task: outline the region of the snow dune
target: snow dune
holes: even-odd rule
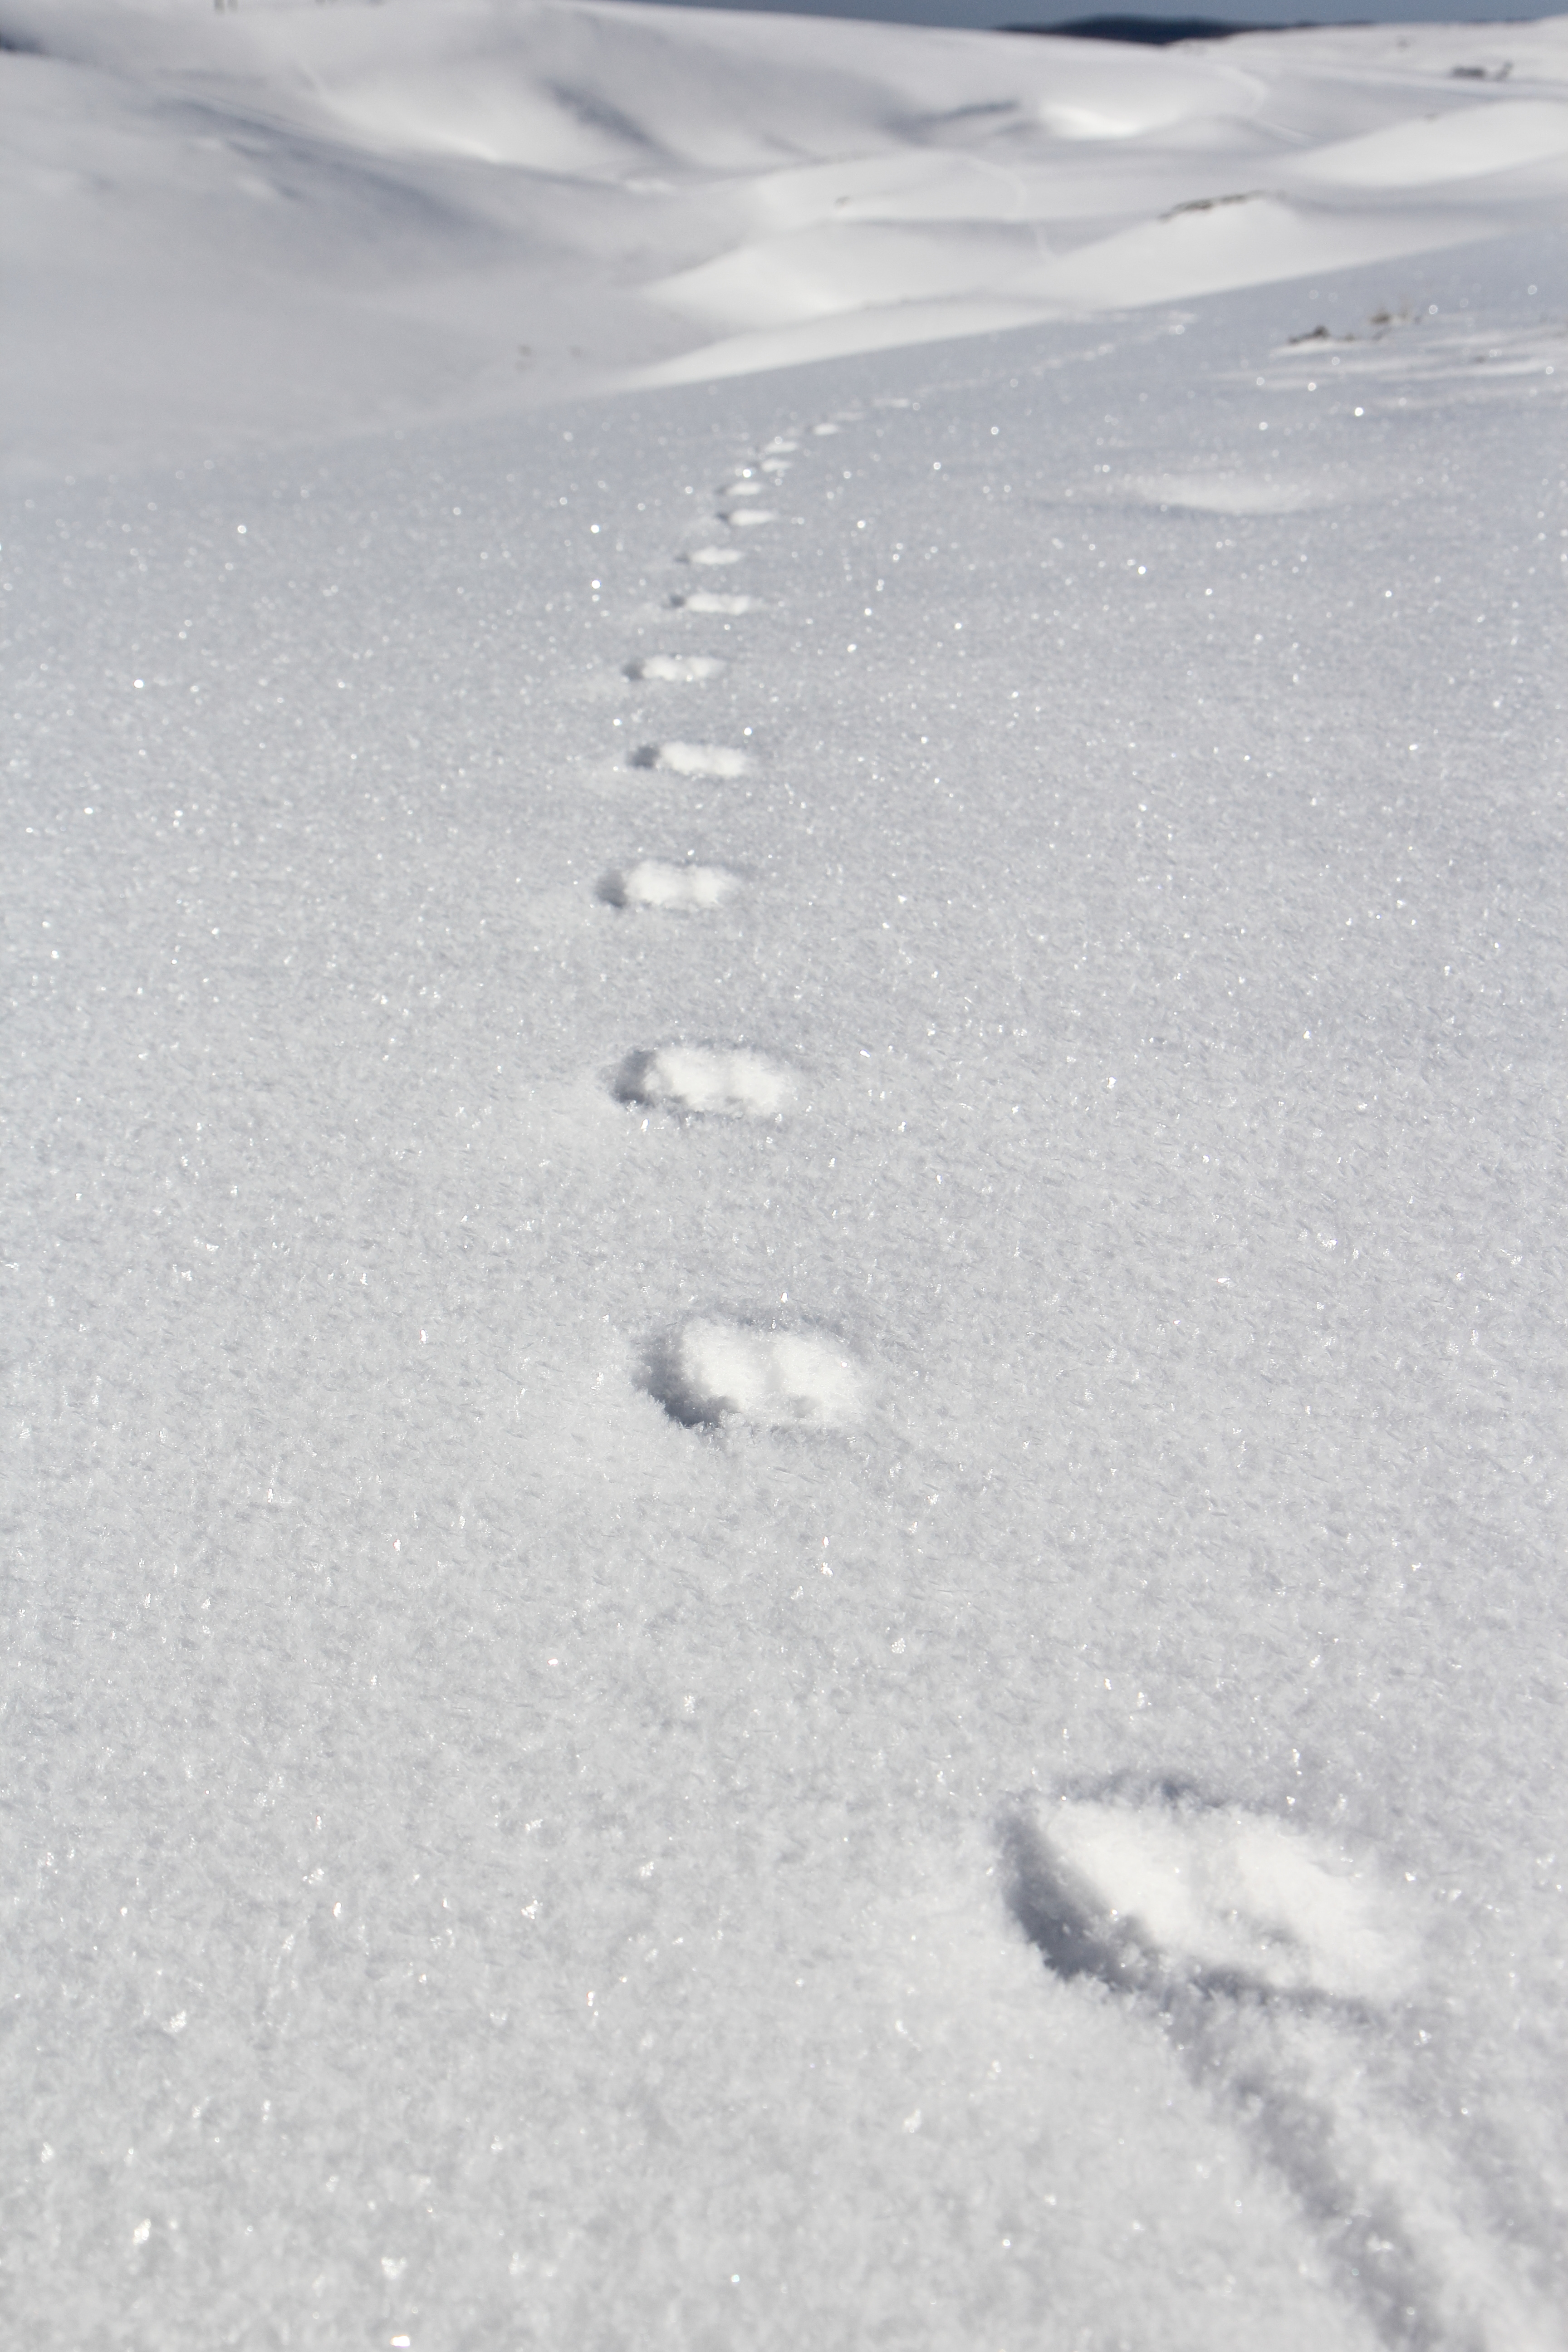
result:
[[[324,8],[289,0],[216,12],[195,0],[3,0],[4,69],[4,204],[12,325],[4,364],[13,465],[37,469],[339,432],[419,416],[498,411],[586,389],[684,381],[1153,302],[1449,246],[1556,214],[1568,184],[1568,51],[1561,21],[1503,26],[1328,28],[1161,49],[576,0],[403,0]]]

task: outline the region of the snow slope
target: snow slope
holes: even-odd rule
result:
[[[0,37],[35,48],[0,55],[0,235],[10,329],[0,362],[10,467],[58,472],[312,436],[430,415],[503,412],[586,389],[681,381],[1153,302],[1460,244],[1560,215],[1568,178],[1568,36],[1563,19],[1504,26],[1323,28],[1153,52],[1111,45],[552,0],[390,0],[387,5],[264,5],[216,12],[202,0],[0,0]]]
[[[302,410],[259,402],[320,357],[300,286],[248,270],[268,377],[222,454],[171,409],[175,463],[16,490],[0,549],[9,713],[4,1248],[7,1637],[0,1746],[6,1958],[0,2309],[43,2352],[215,2347],[1553,2352],[1564,2344],[1562,478],[1567,275],[1556,236],[1531,228],[1300,279],[714,381],[416,423],[309,446]],[[1377,131],[1382,69],[1347,68],[1319,150]],[[84,383],[49,462],[109,446],[111,381]],[[169,295],[168,351],[198,344],[206,281]]]

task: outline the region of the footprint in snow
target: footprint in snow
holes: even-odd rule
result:
[[[760,527],[773,523],[779,519],[776,511],[761,508],[742,507],[734,509],[721,509],[719,519],[733,529],[745,529]]]
[[[818,1332],[757,1328],[715,1318],[695,1318],[654,1349],[646,1367],[647,1387],[674,1421],[689,1427],[714,1427],[732,1419],[768,1428],[849,1426],[865,1409],[868,1384],[861,1367],[836,1336]]]
[[[632,660],[626,665],[624,674],[632,680],[668,683],[696,683],[719,676],[726,667],[722,659],[710,656],[655,654]]]
[[[763,485],[760,482],[747,478],[743,475],[719,488],[719,497],[727,499],[745,499],[760,497],[763,493]]]
[[[1164,1995],[1176,1987],[1305,2000],[1356,2000],[1393,1993],[1403,1979],[1404,1956],[1383,1917],[1378,1888],[1334,1847],[1269,1816],[1200,1801],[1186,1791],[1163,1790],[1142,1798],[1064,1799],[1014,1838],[1015,1912],[1056,1974],[1097,1977],[1111,1986]]]
[[[670,601],[675,608],[700,614],[739,615],[759,608],[763,600],[745,594],[731,594],[701,591],[675,595]]]
[[[801,444],[796,440],[783,436],[775,436],[765,445],[763,455],[763,461],[765,467],[769,459],[786,457],[798,452]]]
[[[635,768],[661,770],[685,776],[732,779],[742,775],[750,766],[748,756],[743,751],[723,746],[676,741],[641,746],[633,755],[630,764]]]
[[[1235,2123],[1293,2190],[1350,2296],[1390,2345],[1468,2352],[1542,2352],[1555,2343],[1500,2228],[1489,2227],[1478,2182],[1431,2125],[1435,2091],[1405,2099],[1384,2076],[1392,2035],[1379,2012],[1415,1991],[1415,1948],[1376,1874],[1336,1841],[1254,1808],[1207,1801],[1180,1785],[1113,1786],[1091,1795],[1065,1795],[1005,1829],[1012,1912],[1058,1979],[1095,1980],[1126,1999],[1129,2015],[1159,2020],[1204,2094],[1228,2101]]]
[[[737,894],[742,887],[740,877],[721,866],[692,864],[680,865],[645,859],[623,872],[610,873],[599,885],[598,895],[606,904],[624,908],[642,907],[670,911],[713,911]]]
[[[620,1069],[614,1089],[618,1099],[628,1104],[669,1108],[682,1113],[764,1118],[780,1117],[795,1091],[793,1072],[761,1055],[742,1047],[716,1048],[673,1045],[632,1054]]]
[[[718,566],[732,564],[742,560],[742,551],[731,547],[708,545],[699,547],[684,553],[677,560],[691,564],[700,566]]]

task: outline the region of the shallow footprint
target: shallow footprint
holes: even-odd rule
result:
[[[763,600],[745,594],[730,594],[712,592],[698,591],[674,596],[671,601],[675,608],[700,614],[739,615],[759,608]]]
[[[694,1318],[653,1352],[647,1370],[647,1387],[673,1419],[689,1427],[714,1426],[731,1417],[764,1427],[846,1426],[858,1419],[864,1407],[866,1384],[862,1370],[835,1335],[751,1328],[718,1318]]]
[[[670,911],[711,911],[737,894],[742,887],[740,877],[722,867],[693,864],[679,865],[654,860],[643,860],[626,871],[610,873],[600,884],[598,894],[605,902],[619,908],[644,907]]]
[[[655,654],[632,660],[626,665],[624,674],[632,680],[679,683],[700,682],[721,675],[726,666],[722,659],[710,656]]]
[[[677,560],[699,566],[710,566],[732,564],[742,560],[742,552],[738,549],[720,546],[701,546],[685,553]]]
[[[780,1116],[793,1097],[795,1084],[792,1071],[751,1050],[737,1047],[715,1048],[672,1045],[630,1055],[618,1075],[614,1090],[620,1101],[698,1114],[773,1118]]]
[[[750,765],[746,752],[729,747],[676,741],[641,746],[632,756],[631,765],[637,768],[663,770],[689,777],[736,778],[744,773]]]

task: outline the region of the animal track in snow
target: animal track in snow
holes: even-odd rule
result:
[[[676,595],[671,601],[676,608],[700,614],[739,615],[761,607],[762,600],[746,594],[731,594],[702,591]]]
[[[750,762],[744,751],[722,746],[675,741],[641,746],[633,755],[631,764],[635,767],[664,770],[685,776],[733,779],[746,772]]]
[[[685,553],[678,560],[698,566],[729,565],[742,560],[741,551],[731,547],[708,545],[699,547]]]
[[[775,522],[778,519],[777,511],[758,508],[743,507],[739,509],[721,510],[720,519],[731,528],[742,529],[760,527]]]
[[[793,1073],[759,1054],[741,1047],[715,1048],[672,1045],[630,1055],[616,1078],[615,1091],[621,1101],[696,1114],[769,1118],[780,1116],[795,1091]]]
[[[737,894],[742,886],[740,877],[724,867],[692,864],[681,865],[644,859],[623,873],[612,873],[600,883],[598,896],[608,904],[620,908],[642,907],[672,911],[711,911]]]
[[[1413,1992],[1415,1949],[1374,1875],[1332,1840],[1242,1805],[1212,1803],[1180,1787],[1112,1788],[1089,1796],[1067,1796],[1006,1829],[1012,1911],[1058,1978],[1092,1978],[1126,1996],[1129,2014],[1159,2020],[1205,2095],[1229,2101],[1235,2123],[1293,2190],[1343,2285],[1390,2346],[1464,2347],[1472,2352],[1543,2352],[1559,2342],[1521,2277],[1515,2251],[1489,2221],[1463,2153],[1445,2146],[1430,2090],[1411,2105],[1368,2067],[1382,2032],[1368,2040],[1369,2011]]]
[[[1271,1817],[1163,1789],[1144,1798],[1065,1799],[1014,1843],[1016,1914],[1057,1974],[1098,1976],[1107,1983],[1143,1991],[1185,1983],[1203,1989],[1348,2000],[1395,1990],[1402,1974],[1402,1950],[1380,1917],[1377,1887],[1334,1847]]]
[[[691,683],[703,681],[720,675],[727,665],[720,658],[709,656],[654,654],[633,660],[626,665],[625,675],[633,680],[668,683]]]
[[[712,1427],[732,1417],[763,1427],[845,1427],[858,1419],[865,1405],[866,1381],[862,1369],[836,1336],[819,1333],[759,1328],[717,1318],[692,1318],[654,1351],[647,1367],[647,1388],[673,1419],[686,1426]]]
[[[745,478],[739,478],[721,487],[719,494],[721,498],[734,499],[745,499],[758,497],[763,494],[763,484]]]

